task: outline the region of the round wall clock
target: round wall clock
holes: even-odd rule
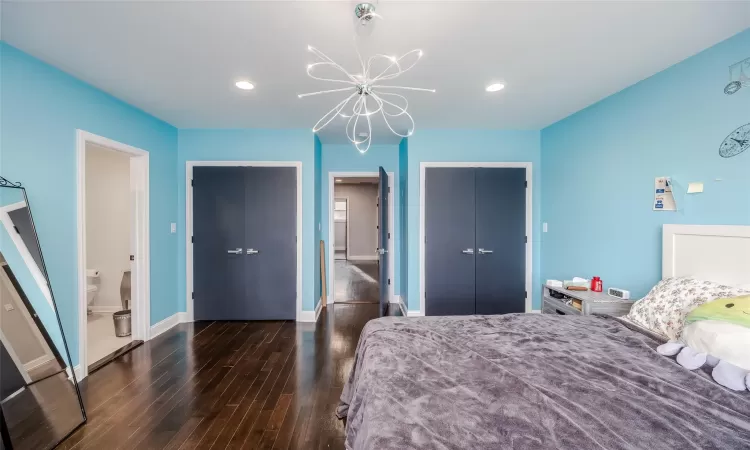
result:
[[[746,150],[750,147],[750,123],[749,123],[738,128],[727,136],[720,146],[719,151],[720,157],[729,158],[738,155]]]

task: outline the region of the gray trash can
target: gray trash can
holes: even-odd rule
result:
[[[115,335],[118,337],[125,337],[131,335],[131,310],[121,310],[113,314],[113,318],[115,331]]]

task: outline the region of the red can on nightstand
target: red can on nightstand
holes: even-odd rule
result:
[[[596,276],[592,278],[591,283],[591,290],[595,292],[602,292],[603,290],[603,283],[600,277]]]

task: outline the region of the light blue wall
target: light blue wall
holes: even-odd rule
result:
[[[719,145],[731,131],[750,121],[750,88],[746,87],[734,95],[725,95],[722,90],[728,81],[728,66],[750,56],[750,29],[740,34],[542,130],[543,221],[549,222],[549,232],[544,235],[542,278],[568,279],[573,276],[602,276],[605,285],[629,289],[639,298],[661,278],[662,224],[750,224],[750,151],[727,160],[718,155]],[[677,212],[652,212],[654,178],[658,176],[671,176],[676,190]],[[685,195],[687,183],[696,181],[705,182],[705,194]]]
[[[315,234],[314,244],[315,252],[314,284],[315,288],[314,300],[317,304],[321,297],[322,284],[320,274],[320,247],[319,243],[322,235],[321,224],[322,166],[322,143],[316,134],[314,141],[314,210],[315,216],[314,220]]]
[[[322,238],[325,242],[326,256],[329,252],[329,226],[328,222],[329,214],[329,194],[330,172],[377,172],[381,165],[386,172],[393,172],[395,179],[393,183],[394,201],[393,209],[394,213],[394,231],[393,235],[394,241],[394,295],[400,295],[400,235],[398,231],[400,226],[400,220],[398,212],[400,203],[398,197],[395,193],[399,192],[399,148],[395,145],[373,145],[365,154],[361,154],[351,145],[322,145],[322,178],[320,210],[322,233]],[[329,279],[327,286],[330,295],[331,284]],[[330,271],[326,271],[328,276]]]
[[[532,236],[533,256],[533,272],[532,276],[533,292],[533,307],[538,309],[541,304],[540,267],[541,242],[540,237],[541,195],[541,180],[540,135],[538,131],[466,130],[429,130],[421,129],[408,139],[408,178],[409,182],[408,197],[408,245],[409,249],[408,286],[409,311],[418,311],[420,300],[419,241],[419,229],[420,163],[428,162],[531,162],[533,166],[532,183],[533,193],[533,232]]]
[[[186,161],[301,161],[302,167],[302,301],[303,311],[314,311],[315,303],[314,270],[315,264],[314,201],[314,135],[307,129],[265,130],[257,129],[215,130],[188,129],[179,131],[177,191],[178,219],[177,250],[178,286],[178,300],[180,311],[186,311],[185,213]]]
[[[78,364],[78,346],[76,188],[76,129],[80,129],[149,151],[150,164],[151,322],[155,323],[177,312],[175,281],[177,277],[176,252],[176,235],[170,234],[170,222],[176,222],[176,184],[177,129],[4,43],[0,43],[1,79],[0,95],[2,151],[0,165],[1,176],[25,184],[64,329],[74,364]]]
[[[408,306],[408,293],[409,289],[408,276],[408,241],[409,243],[408,233],[408,138],[403,138],[399,145],[399,184],[398,197],[399,201],[398,220],[400,225],[398,229],[400,239],[399,252],[400,252],[399,263],[400,294],[403,302]]]

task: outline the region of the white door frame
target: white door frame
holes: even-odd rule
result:
[[[85,378],[88,374],[87,345],[87,300],[86,225],[86,179],[85,174],[86,144],[90,143],[126,154],[130,157],[131,219],[134,223],[132,235],[135,259],[132,264],[131,281],[132,340],[150,340],[150,245],[149,228],[150,224],[149,213],[149,153],[144,150],[78,129],[76,135],[77,182],[78,306],[78,330],[79,342],[78,365],[74,368],[79,381]]]
[[[329,191],[328,214],[329,218],[328,259],[328,275],[329,285],[327,304],[335,303],[335,276],[334,253],[333,249],[335,240],[333,215],[335,180],[337,178],[353,178],[370,177],[379,178],[379,172],[329,172]],[[389,216],[388,231],[391,236],[388,243],[388,252],[389,272],[388,276],[391,281],[388,291],[388,295],[389,303],[398,302],[394,294],[395,279],[394,256],[395,235],[394,230],[394,172],[387,172],[388,177],[389,197]]]
[[[532,234],[533,230],[533,203],[532,182],[533,166],[531,162],[420,162],[420,179],[419,202],[420,206],[419,251],[419,266],[420,270],[419,289],[420,308],[418,312],[409,311],[410,316],[425,316],[425,244],[425,178],[426,168],[524,168],[526,172],[527,187],[526,192],[526,236],[528,237],[526,245],[526,258],[525,285],[527,294],[525,304],[525,313],[532,313],[532,290],[533,246]]]
[[[302,306],[302,213],[302,161],[186,161],[186,231],[185,235],[186,243],[186,314],[188,323],[194,321],[193,286],[193,245],[192,241],[193,231],[193,190],[192,183],[194,167],[202,166],[221,167],[296,167],[296,216],[297,221],[296,228],[297,241],[296,246],[296,321],[303,321]]]

